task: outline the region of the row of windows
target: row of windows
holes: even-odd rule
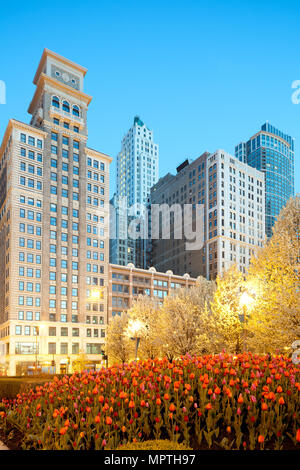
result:
[[[36,207],[42,207],[42,201],[37,199],[35,203],[35,199],[31,197],[25,197],[24,195],[20,195],[19,202],[20,200],[20,203],[24,204],[28,203],[26,204],[33,206],[36,204]]]
[[[61,246],[61,254],[65,256],[67,256],[69,251],[69,248],[66,246]],[[79,250],[76,248],[72,248],[71,251],[72,257],[78,257],[79,255]],[[57,253],[57,246],[53,244],[50,244],[50,253]]]
[[[101,181],[99,182],[104,183],[105,181],[105,179],[104,175],[98,174],[100,173],[93,172],[89,170],[87,172],[87,178],[92,179],[94,179],[96,181]]]
[[[35,343],[25,342],[17,342],[15,346],[15,354],[23,354],[21,355],[30,354],[37,354],[39,351],[39,344]],[[92,344],[88,343],[86,346],[86,353],[89,354],[97,354],[97,355],[101,354],[101,344],[93,343]],[[48,343],[48,354],[52,355],[57,354],[56,343]],[[68,343],[60,343],[60,353],[65,355],[70,354],[68,350]],[[72,343],[72,350],[71,354],[78,355],[79,353],[79,343]],[[102,337],[106,336],[104,335],[101,334],[101,338]]]
[[[35,146],[38,148],[42,149],[43,147],[43,141],[40,139],[35,139],[37,138],[30,136],[25,135],[27,134],[21,133],[20,136],[20,141],[23,143],[27,143],[30,145]]]
[[[57,277],[57,275],[55,271],[50,271],[49,274],[49,279],[52,281],[56,281]],[[61,282],[66,282],[68,281],[68,277],[67,273],[61,273]],[[72,284],[78,284],[78,275],[74,274],[72,274]]]
[[[104,218],[103,216],[99,216],[95,214],[87,213],[87,220],[93,220],[93,222],[97,222],[104,223]]]
[[[34,249],[35,248],[37,250],[41,250],[41,241],[35,241],[32,239],[26,239],[22,237],[19,237],[19,247],[26,247],[30,249]]]
[[[56,294],[57,289],[56,285],[50,285],[49,288],[49,293],[52,294]],[[60,294],[66,296],[67,296],[68,291],[67,287],[61,287],[60,290]],[[71,291],[71,295],[74,297],[78,297],[78,288],[72,288]]]
[[[29,311],[23,312],[25,311],[19,311],[18,314],[18,320],[35,321],[40,321],[40,312],[35,312]]]
[[[20,218],[26,218],[26,212],[27,214],[27,219],[30,220],[35,220],[35,216],[36,218],[36,220],[40,222],[42,219],[42,214],[39,212],[35,212],[31,210],[20,209],[19,214]]]
[[[87,196],[87,200],[86,198],[87,204],[88,204],[96,206],[104,207],[105,201],[101,199],[99,199],[95,197],[92,198],[91,196]]]
[[[56,125],[60,125],[60,120],[56,118],[53,118],[53,123]],[[70,124],[67,122],[63,122],[63,127],[67,129],[70,129]],[[75,126],[73,126],[73,131],[77,133],[79,133],[79,127]]]
[[[70,105],[68,101],[64,100],[60,104],[60,100],[57,96],[53,96],[52,99],[52,106],[59,109],[61,107],[64,112],[70,113]],[[72,114],[77,117],[81,116],[80,115],[80,109],[78,105],[72,105]]]
[[[26,283],[23,281],[19,281],[19,291],[34,292],[40,293],[41,291],[41,285],[40,283],[26,282]]]
[[[22,157],[26,157],[26,156],[31,160],[35,160],[35,157],[37,161],[41,163],[43,160],[42,154],[38,153],[36,154],[36,158],[35,156],[35,152],[31,150],[28,150],[22,147],[21,150],[21,155]]]
[[[35,188],[35,186],[37,190],[42,190],[42,182],[40,181],[36,181],[36,186],[35,184],[35,180],[31,179],[32,178],[27,178],[27,187],[30,188]],[[20,178],[20,185],[25,186],[26,186],[26,178],[22,176]]]
[[[51,158],[50,163],[51,167],[53,168],[57,168],[58,163],[57,159]],[[64,171],[68,172],[69,170],[69,164],[64,162],[62,162],[62,171]],[[79,167],[74,165],[73,168],[73,174],[75,175],[79,175]]]
[[[57,299],[49,299],[49,308],[56,308],[57,303],[56,300]],[[65,309],[67,309],[68,304],[67,300],[61,300],[60,303],[60,308]],[[72,301],[71,304],[71,309],[74,310],[78,310],[78,302],[76,301]]]
[[[68,269],[68,260],[62,259],[61,259],[60,263],[60,267],[63,269]],[[49,266],[51,267],[55,267],[57,266],[57,262],[56,258],[51,257],[49,260]],[[72,266],[72,270],[74,270],[78,271],[79,267],[79,265],[77,261],[72,261],[71,268]]]
[[[87,190],[91,192],[93,191],[93,192],[97,194],[104,195],[105,191],[103,187],[101,187],[94,185],[93,186],[89,183],[87,183]]]
[[[72,244],[76,244],[77,246],[79,243],[79,237],[76,235],[72,235],[72,238],[68,236],[70,235],[67,233],[62,232],[61,235],[61,241],[64,242],[68,242],[68,240],[71,240]],[[53,240],[57,240],[57,232],[53,230],[50,230],[50,239]]]
[[[26,268],[26,272],[25,269],[25,267],[21,266],[19,268],[19,276],[25,276],[25,271],[27,277],[32,277],[41,278],[41,270],[39,269],[35,269],[35,270],[32,268]]]
[[[34,234],[34,232],[37,236],[41,236],[42,232],[42,230],[40,226],[35,226],[30,224],[20,223],[19,226],[19,230],[21,233],[25,233],[26,231],[26,225],[27,227],[27,234]]]
[[[40,307],[41,305],[41,301],[40,297],[35,297],[35,298],[31,296],[19,296],[18,299],[18,305],[21,306],[25,305],[27,306],[31,306],[35,305],[36,307]]]
[[[19,261],[22,262],[32,263],[41,264],[41,255],[35,255],[31,253],[27,253],[27,255],[25,258],[25,253],[23,252],[19,252]]]
[[[101,171],[105,171],[105,164],[96,160],[92,160],[92,159],[88,157],[87,160],[87,165],[90,166],[91,166],[96,169],[100,169]]]

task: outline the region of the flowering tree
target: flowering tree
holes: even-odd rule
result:
[[[249,286],[255,293],[255,308],[253,313],[250,317],[249,326],[253,334],[252,339],[252,348],[264,351],[273,351],[287,349],[295,339],[300,339],[300,283],[299,279],[300,257],[300,196],[291,198],[281,212],[273,230],[273,234],[271,238],[252,260],[247,281]]]
[[[231,352],[239,352],[244,345],[242,343],[245,337],[245,318],[242,317],[242,311],[240,303],[241,294],[244,284],[243,274],[237,269],[236,265],[232,265],[223,275],[217,278],[217,287],[211,307],[212,312],[211,321],[212,334],[211,339],[215,352],[224,349]]]
[[[190,288],[183,288],[179,289],[165,299],[162,309],[166,319],[167,327],[165,331],[165,338],[163,342],[163,350],[165,354],[169,359],[187,354],[193,355],[203,351],[208,351],[210,348],[210,333],[211,329],[210,318],[210,303],[212,299],[215,287],[214,283],[203,278],[199,278],[197,285]]]
[[[164,338],[164,333],[166,326],[166,319],[164,313],[161,309],[158,301],[146,295],[144,296],[140,295],[135,301],[130,309],[127,311],[131,324],[136,323],[140,325],[139,329],[134,333],[131,332],[130,323],[127,332],[127,336],[130,338],[136,337],[140,338],[139,353],[139,358],[154,358],[161,355]]]
[[[124,311],[121,316],[115,316],[110,322],[107,329],[105,348],[106,355],[107,355],[110,363],[119,362],[125,363],[132,359],[133,355],[133,346],[131,341],[125,334],[128,324],[129,319],[127,314]]]

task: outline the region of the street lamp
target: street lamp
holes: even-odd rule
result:
[[[129,322],[129,326],[128,328],[131,339],[136,341],[135,354],[135,360],[137,360],[138,349],[140,341],[141,337],[140,339],[139,333],[143,327],[144,326],[142,322],[139,320],[130,320]]]
[[[39,334],[39,326],[37,326],[35,327],[36,341],[36,353],[35,370],[37,376],[38,357],[38,342],[37,338]]]
[[[243,321],[243,348],[244,350],[245,336],[245,326],[247,310],[248,310],[252,307],[255,300],[254,299],[247,291],[244,291],[241,296],[239,302],[243,312],[242,323]]]

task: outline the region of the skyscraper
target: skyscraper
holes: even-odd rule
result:
[[[110,262],[117,264],[125,265],[129,262],[135,263],[138,267],[145,268],[145,256],[141,252],[147,249],[143,241],[138,241],[122,235],[128,231],[124,227],[124,216],[128,225],[136,217],[143,217],[150,193],[151,188],[158,180],[159,149],[153,138],[153,131],[149,130],[139,117],[135,116],[133,125],[124,137],[122,141],[122,146],[117,158],[117,175],[116,194],[111,203],[115,208],[115,212],[111,219],[112,228],[111,232],[115,234],[115,238],[110,242]],[[125,216],[123,207],[127,207],[127,213]],[[122,233],[118,230],[122,227]]]
[[[152,265],[159,271],[171,270],[178,275],[188,274],[194,278],[201,275],[211,280],[228,269],[232,264],[236,264],[240,271],[245,273],[249,265],[250,259],[257,247],[262,246],[265,235],[264,198],[264,177],[263,173],[238,160],[223,150],[218,150],[212,154],[206,152],[193,161],[185,160],[177,169],[177,174],[173,175],[169,173],[158,181],[151,191],[151,203],[169,207],[172,217],[167,217],[165,212],[161,224],[167,225],[170,221],[174,220],[176,205],[180,205],[182,209],[188,205],[193,206],[193,226],[196,211],[202,209],[196,205],[201,205],[203,210],[200,214],[201,219],[199,229],[194,225],[194,231],[203,233],[202,243],[194,249],[187,249],[185,236],[174,238],[175,226],[174,222],[170,224],[170,237],[166,239],[160,238],[152,240]],[[152,215],[152,230],[156,229],[160,222],[154,220]],[[184,229],[189,226],[189,218],[184,224]],[[177,218],[181,224],[182,218]]]
[[[36,90],[28,110],[32,117],[30,125],[10,119],[0,150],[0,185],[1,189],[0,212],[0,342],[1,368],[12,375],[25,373],[38,365],[46,371],[52,363],[57,372],[64,372],[77,359],[80,352],[86,353],[90,363],[98,363],[105,338],[105,327],[107,322],[108,246],[108,217],[105,211],[109,198],[109,165],[112,158],[87,146],[87,109],[92,98],[83,91],[84,79],[87,69],[45,49],[34,78]]]
[[[235,147],[235,156],[240,160],[265,173],[265,215],[266,219],[265,224],[266,234],[269,238],[272,234],[272,228],[281,210],[285,205],[289,198],[294,195],[294,139],[290,136],[282,132],[267,122],[266,122],[257,133],[246,142],[242,142]]]

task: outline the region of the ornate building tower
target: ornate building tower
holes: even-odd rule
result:
[[[110,157],[87,147],[87,110],[92,98],[83,91],[84,78],[87,70],[45,48],[34,79],[36,90],[29,108],[32,117],[30,125],[11,120],[5,134],[0,152],[0,184],[2,188],[0,235],[1,262],[5,273],[4,286],[0,292],[0,303],[5,310],[0,319],[2,368],[12,374],[25,372],[32,368],[48,369],[50,364],[57,372],[64,371],[77,360],[81,352],[87,354],[90,363],[99,363],[101,351],[105,338],[105,326],[107,322],[107,284],[109,251],[108,232],[109,174]]]

